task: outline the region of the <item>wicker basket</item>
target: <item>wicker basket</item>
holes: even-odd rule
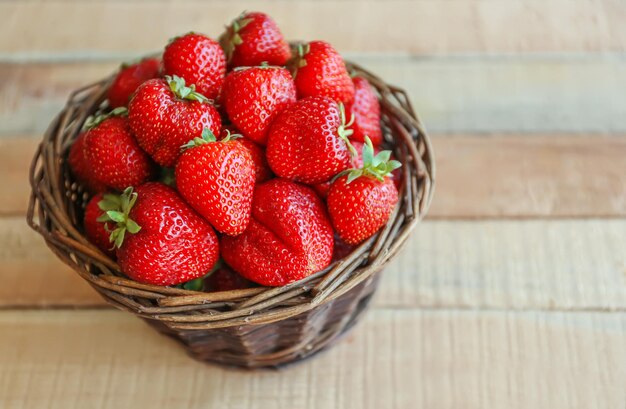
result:
[[[380,94],[385,139],[403,165],[403,179],[400,190],[401,198],[385,228],[354,250],[351,254],[303,280],[278,288],[257,288],[207,293],[141,284],[123,277],[117,264],[88,242],[81,229],[82,212],[88,196],[74,180],[69,172],[66,159],[69,147],[79,132],[87,116],[95,112],[103,100],[112,77],[76,91],[71,96],[65,108],[50,125],[35,155],[30,171],[32,193],[27,216],[28,224],[41,234],[52,251],[62,260],[69,265],[112,305],[141,317],[158,330],[181,343],[191,356],[199,360],[247,368],[276,367],[304,359],[323,349],[348,330],[362,314],[377,286],[379,271],[404,245],[410,233],[427,210],[432,198],[435,169],[430,142],[414,112],[404,91],[386,84],[379,78],[354,64],[349,64],[350,68],[367,78]]]

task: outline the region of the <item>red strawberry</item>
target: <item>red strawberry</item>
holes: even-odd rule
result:
[[[68,157],[68,163],[77,181],[85,187],[89,192],[94,193],[105,191],[107,188],[104,184],[97,181],[94,176],[90,165],[86,160],[84,154],[84,141],[86,132],[80,133],[71,146]]]
[[[354,98],[355,90],[353,82],[348,73],[343,59],[331,45],[322,41],[313,41],[298,47],[298,55],[292,64],[298,98],[303,98],[311,96],[325,96],[339,102],[348,103]]]
[[[150,182],[137,187],[135,192],[129,187],[119,198],[119,205],[117,209],[108,210],[106,221],[114,223],[116,227],[111,234],[111,238],[115,245],[119,264],[124,274],[137,281],[143,283],[166,286],[182,283],[206,275],[212,268],[219,256],[219,249],[217,237],[209,223],[201,217],[171,188],[160,183]]]
[[[353,82],[355,86],[355,93],[353,101],[346,105],[346,110],[352,118],[353,123],[352,128],[354,132],[350,139],[355,141],[364,142],[364,137],[368,136],[375,147],[382,143],[382,133],[380,124],[381,118],[381,111],[379,101],[372,87],[366,79],[358,76],[353,78]]]
[[[280,286],[303,278],[326,267],[330,262],[333,251],[333,232],[324,205],[312,189],[284,179],[274,179],[258,186],[255,190],[250,224],[244,233],[236,237],[222,236],[221,241],[224,261],[249,280],[268,286]]]
[[[235,272],[230,268],[228,266],[224,265],[208,276],[204,281],[204,287],[205,291],[226,291],[249,288],[253,286],[253,283]]]
[[[226,71],[226,62],[224,53],[219,43],[201,34],[189,33],[171,41],[166,47],[163,54],[164,75],[182,77],[187,84],[194,85],[199,93],[210,99],[216,99],[220,93]]]
[[[291,57],[291,53],[289,45],[285,40],[277,25],[268,15],[258,12],[249,12],[241,15],[228,26],[225,33],[220,36],[219,40],[226,54],[229,65],[234,67],[241,66],[255,66],[265,62],[271,65],[284,66]]]
[[[312,185],[311,187],[315,190],[322,199],[326,199],[328,194],[329,189],[330,189],[331,182],[330,180],[325,182]]]
[[[110,231],[114,227],[112,223],[103,223],[99,220],[104,214],[104,210],[100,207],[100,202],[104,201],[101,206],[106,209],[111,197],[115,198],[117,196],[111,195],[104,195],[100,193],[90,199],[85,209],[84,218],[84,227],[87,239],[95,245],[106,254],[112,257],[116,254],[113,249],[113,244],[109,241]]]
[[[267,140],[267,133],[272,122],[279,113],[296,101],[296,92],[292,77],[286,69],[278,67],[250,67],[237,69],[227,75],[223,91],[223,101],[228,116],[236,127],[247,137],[260,144],[265,144]]]
[[[398,192],[391,177],[387,177],[395,169],[400,166],[399,162],[389,160],[391,151],[384,151],[375,156],[371,142],[366,137],[366,145],[363,151],[364,166],[360,169],[354,169],[336,179],[332,184],[327,199],[328,210],[334,227],[342,240],[351,245],[355,245],[374,235],[388,220],[398,200]]]
[[[228,137],[218,142],[215,137],[207,128],[202,134],[202,138],[195,138],[186,145],[187,148],[180,157],[175,168],[177,189],[186,201],[220,232],[231,235],[238,235],[246,229],[250,217],[252,198],[256,174],[254,164],[248,150],[236,140],[232,140]]]
[[[153,58],[147,58],[137,63],[129,65],[123,65],[115,78],[108,91],[108,97],[110,108],[123,107],[127,106],[131,96],[142,83],[148,80],[159,76],[160,66],[160,60]]]
[[[352,130],[346,128],[343,106],[326,97],[318,97],[304,98],[283,111],[275,120],[270,128],[266,153],[270,167],[278,176],[305,183],[312,184],[321,183],[327,181],[338,173],[350,167],[352,146],[348,140]]]
[[[214,134],[219,135],[221,128],[221,118],[214,106],[202,95],[196,92],[194,86],[186,87],[184,80],[178,77],[164,79],[155,79],[147,81],[138,88],[129,105],[129,124],[141,147],[161,166],[173,167],[181,151],[181,146],[200,134],[204,128],[209,128]]]
[[[136,186],[148,180],[154,174],[154,166],[148,155],[141,149],[132,135],[129,127],[127,118],[119,115],[125,115],[127,112],[125,108],[117,108],[109,114],[99,116],[86,122],[88,129],[84,141],[84,157],[90,168],[95,180],[113,189],[122,190],[129,186]]]

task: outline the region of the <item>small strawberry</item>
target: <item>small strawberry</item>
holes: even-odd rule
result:
[[[141,149],[131,133],[126,116],[126,108],[116,108],[111,113],[88,119],[85,124],[88,130],[84,138],[84,156],[86,161],[90,166],[95,180],[113,189],[122,191],[127,187],[141,184],[149,179],[154,173],[154,166],[148,155]]]
[[[316,96],[300,100],[282,112],[275,120],[270,128],[266,153],[270,167],[278,176],[309,184],[315,184],[327,181],[340,172],[350,167],[353,148],[348,139],[352,132],[346,124],[343,106],[326,97]]]
[[[216,99],[220,93],[226,71],[226,62],[224,53],[219,43],[201,34],[189,33],[172,40],[166,47],[163,54],[163,66],[165,75],[182,77],[188,85],[194,85],[199,93],[210,99]]]
[[[101,208],[100,202],[104,201],[101,207],[107,208],[108,201],[111,197],[115,198],[118,196],[112,195],[103,195],[103,193],[99,193],[90,199],[85,209],[83,223],[86,235],[88,240],[95,245],[106,254],[112,257],[115,255],[112,245],[109,240],[110,232],[113,228],[113,223],[103,223],[97,220],[103,216],[104,212]]]
[[[271,65],[284,66],[291,57],[291,50],[275,22],[266,14],[258,12],[248,12],[241,15],[230,24],[219,38],[220,43],[225,51],[229,65],[233,67],[242,66],[255,66],[265,62]]]
[[[324,96],[345,104],[351,102],[354,97],[355,89],[342,58],[330,44],[322,41],[313,41],[307,44],[298,45],[298,54],[292,63],[298,98],[303,98],[311,96]]]
[[[281,286],[306,277],[326,267],[330,262],[333,251],[333,232],[324,205],[312,189],[284,179],[273,179],[256,187],[253,201],[252,214],[248,228],[241,235],[234,237],[222,236],[221,241],[224,261],[246,278],[262,285],[271,286]]]
[[[115,244],[118,262],[123,273],[138,282],[164,286],[179,284],[206,275],[217,261],[219,256],[218,239],[212,227],[190,207],[184,201],[173,189],[160,183],[150,182],[137,187],[135,193],[130,187],[115,200],[110,202],[117,204],[107,211],[99,221],[113,224],[115,228],[111,233],[110,240]],[[107,210],[110,206],[102,206]]]
[[[68,156],[68,163],[73,174],[78,182],[84,186],[89,192],[94,193],[105,191],[107,189],[106,185],[97,181],[94,176],[90,164],[86,161],[84,153],[84,141],[86,132],[81,132],[71,146]]]
[[[359,169],[353,169],[338,177],[332,184],[327,199],[328,210],[334,227],[342,240],[351,245],[355,245],[374,235],[388,220],[398,200],[398,192],[390,175],[392,171],[400,166],[400,162],[389,160],[392,151],[382,151],[374,157],[374,150],[370,140],[366,137],[366,144],[363,151],[363,167]]]
[[[209,103],[207,98],[196,92],[194,86],[187,87],[184,80],[178,77],[158,79],[149,80],[138,88],[129,105],[129,124],[141,147],[160,165],[166,167],[173,167],[181,151],[180,147],[201,133],[204,128],[209,128],[214,134],[219,135],[221,128],[221,117],[213,105]]]
[[[254,284],[237,273],[233,271],[229,266],[225,265],[219,268],[213,273],[208,276],[204,281],[204,291],[229,291],[239,289],[251,288]]]
[[[113,81],[108,91],[108,97],[110,108],[123,107],[127,106],[131,96],[142,83],[148,80],[159,76],[160,66],[160,60],[153,58],[146,58],[137,63],[128,65],[124,64]]]
[[[296,101],[296,92],[292,77],[286,69],[278,67],[264,66],[262,67],[244,67],[236,69],[227,75],[223,91],[223,101],[228,116],[235,126],[241,131],[243,135],[262,145],[266,144],[269,127],[278,114]]]
[[[321,198],[325,200],[327,198],[329,190],[330,190],[331,181],[330,180],[328,181],[311,185],[311,186]]]
[[[201,138],[195,138],[187,144],[176,165],[175,174],[177,189],[186,201],[220,232],[231,235],[238,235],[246,229],[250,218],[251,206],[256,174],[254,164],[248,150],[236,140],[232,140],[228,137],[218,142],[212,132],[205,128]]]
[[[379,101],[372,87],[366,79],[362,77],[357,76],[352,79],[355,86],[355,93],[353,101],[346,105],[346,110],[354,121],[352,128],[354,132],[350,139],[354,141],[364,142],[364,137],[368,136],[375,147],[382,143],[382,133],[380,124],[381,118],[381,110]]]

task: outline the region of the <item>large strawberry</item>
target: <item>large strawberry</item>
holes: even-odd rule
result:
[[[186,87],[184,80],[178,77],[155,79],[147,81],[138,88],[129,105],[129,124],[141,147],[161,166],[172,167],[180,154],[182,145],[201,134],[204,128],[209,128],[214,134],[219,135],[221,128],[221,117],[213,105],[202,95],[195,91],[195,86]]]
[[[111,200],[116,203],[118,196],[114,195],[99,193],[91,198],[85,209],[83,224],[88,240],[94,244],[107,255],[114,256],[113,244],[109,241],[110,232],[113,228],[113,223],[104,223],[100,221],[104,214],[105,210],[113,208]]]
[[[84,151],[84,141],[86,132],[81,132],[71,146],[68,156],[68,163],[72,172],[79,183],[83,185],[89,192],[94,193],[105,191],[107,189],[106,185],[97,181],[94,176],[92,170],[91,165],[86,161]]]
[[[84,138],[84,156],[96,181],[116,190],[123,190],[129,186],[136,186],[148,180],[153,174],[155,169],[153,163],[149,157],[139,146],[134,138],[128,125],[128,120],[125,116],[127,112],[125,108],[117,108],[110,113],[89,119],[86,123],[88,130]]]
[[[282,67],[264,66],[262,67],[249,67],[237,69],[227,75],[224,86],[222,99],[229,118],[242,134],[260,144],[266,144],[269,127],[278,114],[296,101],[296,92],[293,80],[289,72]]]
[[[355,95],[353,101],[346,105],[346,110],[353,120],[352,128],[354,132],[350,139],[355,141],[364,142],[366,136],[368,136],[375,147],[382,143],[382,133],[380,124],[381,118],[381,111],[379,101],[372,87],[366,79],[362,77],[357,76],[352,79],[355,86]]]
[[[155,58],[146,58],[137,63],[131,64],[124,64],[112,83],[108,91],[108,98],[110,107],[114,108],[127,106],[131,96],[142,83],[148,80],[159,76],[160,66],[160,60]]]
[[[219,231],[226,234],[235,235],[242,233],[246,228],[249,222],[253,192],[256,174],[254,164],[248,150],[236,140],[232,140],[228,137],[218,142],[210,130],[204,129],[201,138],[195,138],[186,145],[184,153],[180,156],[175,169],[177,189],[186,201]]]
[[[333,232],[324,205],[314,191],[307,187],[284,179],[274,179],[258,186],[255,190],[251,219],[248,227],[244,233],[236,237],[222,236],[221,242],[224,261],[249,280],[268,286],[280,286],[303,278],[326,267],[330,262],[333,251]]]
[[[366,144],[363,151],[363,167],[359,169],[353,169],[338,177],[331,185],[327,200],[328,210],[334,227],[341,239],[348,244],[355,245],[374,235],[388,220],[398,200],[398,192],[390,175],[392,171],[400,166],[399,162],[390,160],[391,151],[383,151],[374,156],[374,150],[370,140],[366,137]]]
[[[300,100],[282,112],[274,121],[270,129],[266,151],[268,162],[271,168],[278,176],[309,184],[321,183],[327,181],[340,172],[350,167],[353,148],[348,139],[352,131],[347,127],[343,106],[326,97],[316,96]]]
[[[224,53],[219,43],[201,34],[189,33],[172,40],[166,47],[163,54],[163,66],[165,75],[182,77],[190,85],[195,85],[197,91],[208,98],[215,99],[219,96],[226,71],[226,62]]]
[[[258,12],[247,12],[236,18],[221,36],[219,40],[226,54],[230,66],[255,66],[265,62],[272,65],[284,66],[291,57],[290,48],[276,24],[268,15]]]
[[[143,283],[166,286],[182,283],[206,275],[217,261],[219,256],[218,239],[210,224],[197,214],[172,188],[157,182],[150,182],[137,187],[135,191],[131,188],[126,189],[119,199],[117,208],[105,211],[106,217],[101,221],[112,223],[115,227],[111,234],[111,240],[117,248],[116,252],[119,264],[124,274],[137,281]]]
[[[313,41],[307,44],[298,45],[298,54],[291,65],[294,75],[298,98],[304,98],[310,96],[325,96],[339,102],[348,103],[354,98],[355,91],[353,82],[348,73],[343,59],[331,45],[322,41]]]

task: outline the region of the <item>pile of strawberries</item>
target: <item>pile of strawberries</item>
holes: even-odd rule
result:
[[[239,15],[217,41],[194,32],[170,40],[160,59],[150,58],[122,67],[108,90],[108,103],[100,114],[90,118],[70,149],[68,161],[75,178],[93,195],[84,212],[84,228],[88,239],[109,255],[116,258],[124,274],[139,282],[165,286],[176,285],[208,291],[235,289],[252,285],[279,286],[298,280],[327,267],[332,261],[385,226],[399,198],[392,172],[401,165],[390,157],[391,151],[379,151],[382,139],[379,101],[367,79],[350,75],[340,55],[325,41],[313,41],[291,49],[273,20],[262,12]]]

